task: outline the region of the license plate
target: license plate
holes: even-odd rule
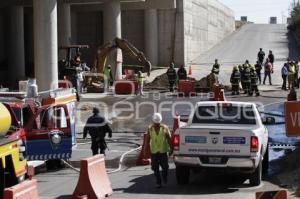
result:
[[[222,159],[218,157],[209,157],[209,163],[212,164],[221,164]]]

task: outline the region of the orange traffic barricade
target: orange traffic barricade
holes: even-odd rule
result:
[[[195,81],[185,80],[179,80],[178,85],[178,93],[182,93],[186,96],[191,95],[195,95],[196,91],[195,87],[196,83]]]
[[[80,174],[78,182],[72,197],[74,199],[81,199],[85,198],[92,199],[102,199],[108,196],[112,195],[113,191],[112,190],[111,183],[108,176],[107,171],[106,173],[105,160],[104,155],[95,155],[95,156],[81,160]]]
[[[136,162],[136,165],[139,166],[150,165],[151,162],[150,155],[151,157],[150,152],[150,148],[149,144],[146,144],[146,142],[148,142],[147,132],[146,134],[145,132],[144,136],[142,148]],[[147,149],[144,148],[147,147]]]
[[[4,197],[4,199],[38,199],[37,181],[35,180],[27,180],[25,181],[12,187],[6,188],[3,195]]]

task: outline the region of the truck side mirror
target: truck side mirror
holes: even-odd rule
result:
[[[276,121],[274,117],[265,117],[267,118],[263,118],[263,124],[268,125],[273,125],[277,122]]]

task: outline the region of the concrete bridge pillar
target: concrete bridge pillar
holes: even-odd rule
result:
[[[34,54],[35,76],[39,87],[39,91],[45,91],[51,89],[56,89],[58,86],[58,55],[57,32],[57,0],[33,0],[34,20]]]
[[[106,3],[105,4],[104,13],[103,11],[104,23],[104,43],[106,43],[117,37],[121,38],[121,9],[120,0],[111,0]],[[118,80],[122,78],[122,52],[119,48],[112,53],[110,57],[109,62],[112,66],[112,73],[115,80]]]
[[[10,14],[9,19],[10,17],[9,26],[9,49],[8,62],[10,82],[13,85],[17,85],[17,81],[25,78],[25,59],[24,38],[24,10],[22,6],[13,6],[11,7],[10,8]]]
[[[59,47],[61,46],[70,45],[71,43],[71,13],[70,4],[66,3],[65,3],[61,0],[59,0],[58,3],[58,43]],[[66,53],[68,52],[60,50],[59,53],[59,60],[67,58],[66,57]]]
[[[157,9],[149,9],[144,11],[145,17],[145,28],[144,26],[145,34],[145,53],[148,58],[152,64],[153,65],[157,65],[158,63],[158,20]]]

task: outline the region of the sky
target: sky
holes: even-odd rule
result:
[[[247,16],[249,21],[256,23],[268,23],[271,16],[276,16],[277,18],[277,22],[282,24],[282,20],[283,16],[286,23],[286,17],[290,16],[289,15],[289,10],[292,0],[218,0],[229,7],[233,10],[234,10],[236,18],[237,19],[239,20],[241,16]]]

